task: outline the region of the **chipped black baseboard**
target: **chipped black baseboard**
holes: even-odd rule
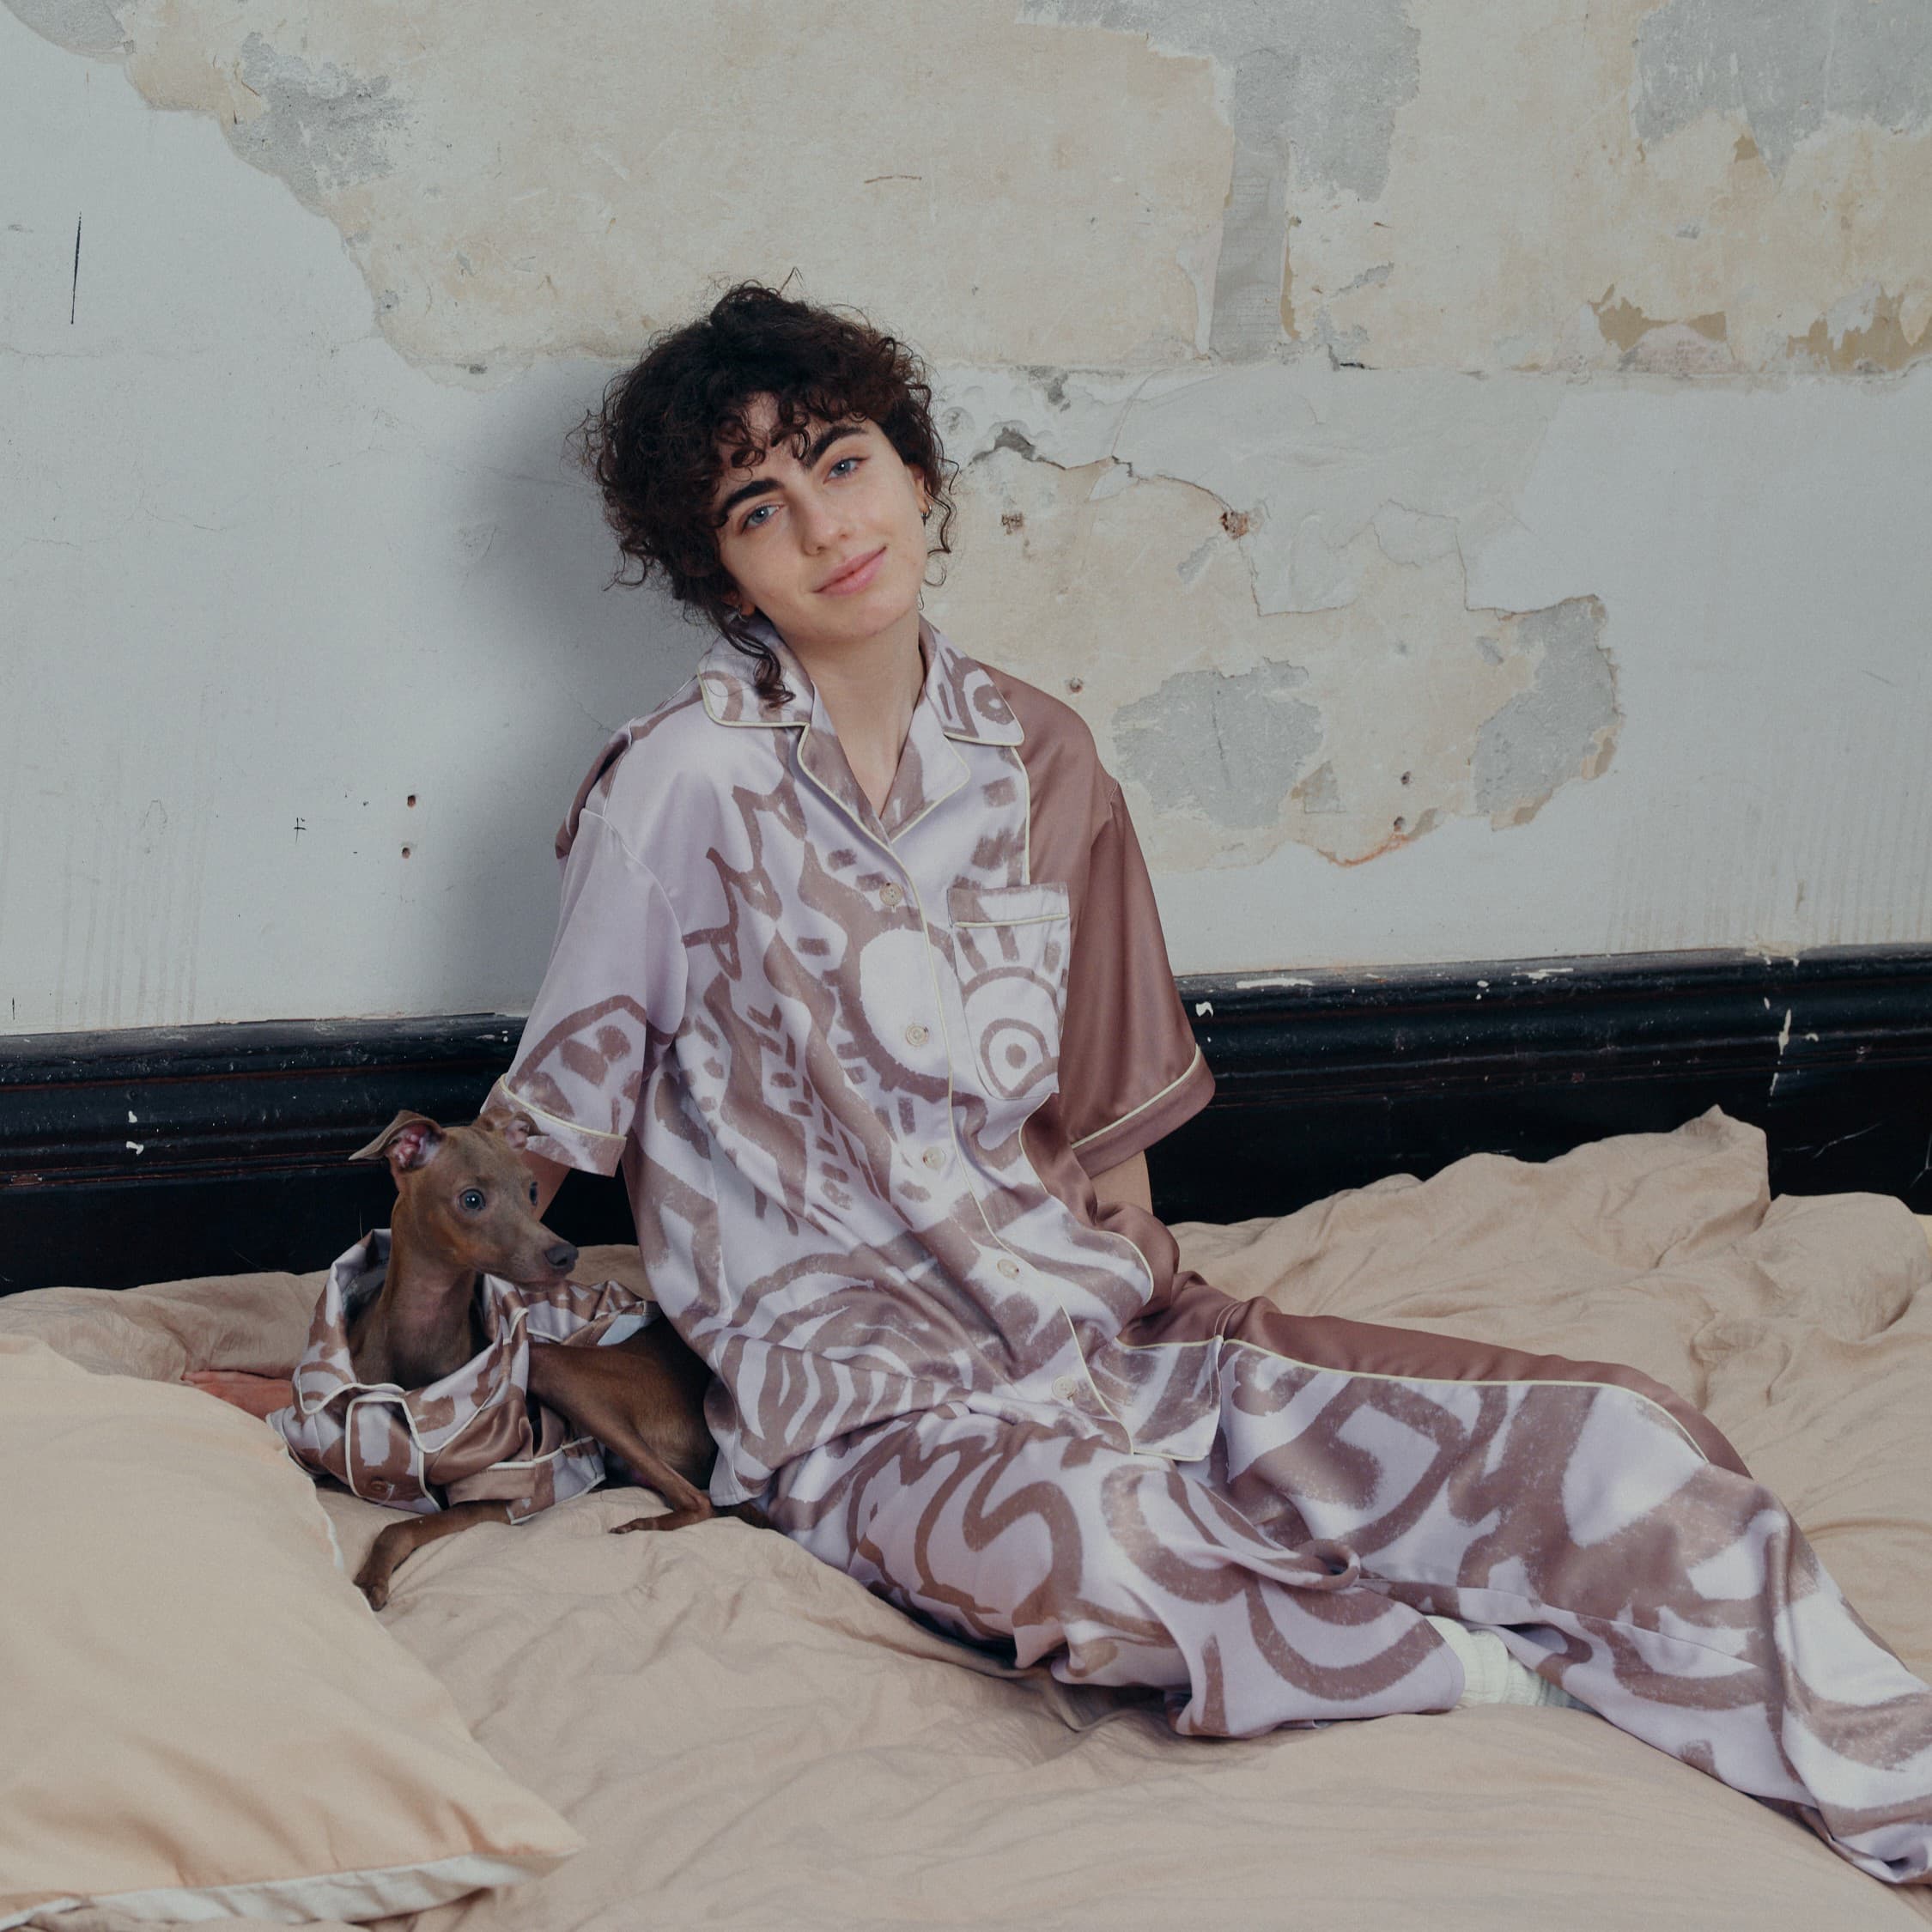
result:
[[[1214,1104],[1152,1151],[1156,1205],[1169,1218],[1234,1219],[1278,1212],[1394,1171],[1425,1175],[1475,1151],[1546,1158],[1603,1134],[1670,1129],[1714,1104],[1766,1129],[1778,1191],[1880,1190],[1932,1213],[1932,947],[1831,949],[1790,960],[1738,954],[1675,954],[1184,979],[1181,990],[1219,1086]],[[497,1015],[364,1022],[301,1022],[0,1038],[0,1294],[60,1281],[110,1286],[197,1273],[322,1266],[387,1210],[387,1176],[343,1158],[401,1107],[467,1118],[508,1061],[520,1022]],[[578,1241],[629,1238],[629,1212],[618,1185],[575,1176],[552,1217]]]

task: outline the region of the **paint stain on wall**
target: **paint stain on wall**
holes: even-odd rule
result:
[[[1638,29],[1631,118],[1638,136],[1647,143],[1671,135],[1711,111],[1740,112],[1749,127],[1753,145],[1775,175],[1783,176],[1800,143],[1818,133],[1831,118],[1866,121],[1898,134],[1917,133],[1932,125],[1932,9],[1917,0],[1669,0],[1645,17]]]
[[[1497,829],[1527,823],[1564,783],[1601,775],[1612,760],[1621,721],[1612,661],[1601,641],[1606,612],[1598,598],[1572,598],[1517,618],[1517,642],[1539,654],[1533,683],[1482,725],[1471,760],[1474,803]]]
[[[1143,35],[1163,52],[1208,55],[1215,62],[1236,149],[1212,301],[1210,348],[1219,357],[1238,360],[1266,355],[1294,328],[1289,264],[1289,182],[1372,202],[1386,185],[1396,112],[1415,94],[1419,77],[1419,37],[1405,0],[1360,0],[1340,8],[1325,0],[1036,0],[1021,9],[1026,20],[1096,26]]]
[[[1674,320],[1650,317],[1613,289],[1589,306],[1603,340],[1621,354],[1619,368],[1674,375],[1706,375],[1728,373],[1735,368],[1728,346],[1727,317],[1718,312]]]
[[[117,56],[127,49],[129,42],[110,0],[7,0],[11,11],[27,26],[57,44],[96,58]]]
[[[389,77],[357,76],[331,62],[313,64],[296,55],[278,52],[257,31],[243,39],[236,65],[240,80],[263,105],[257,118],[232,126],[228,137],[239,154],[255,166],[283,177],[303,201],[314,204],[333,191],[389,173],[396,165],[392,154],[407,130],[410,118],[401,101],[392,95]]]
[[[1167,678],[1155,692],[1117,711],[1111,726],[1126,775],[1137,780],[1159,810],[1197,810],[1218,823],[1241,829],[1265,827],[1279,819],[1283,802],[1325,735],[1320,712],[1292,694],[1309,682],[1307,671],[1293,665],[1266,663],[1231,677],[1212,667]]]
[[[1880,374],[1896,372],[1932,352],[1932,288],[1921,283],[1909,296],[1886,291],[1875,284],[1867,284],[1789,343],[1794,356],[1807,358],[1822,369],[1841,374]]]

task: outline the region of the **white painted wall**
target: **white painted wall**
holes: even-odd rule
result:
[[[1429,368],[1407,307],[1387,368],[1281,351],[1230,370],[1194,343],[1114,330],[1072,386],[987,355],[1000,315],[932,340],[963,479],[963,543],[934,612],[968,650],[1075,696],[1135,799],[1179,971],[1932,939],[1932,366],[1862,377],[1798,366],[1693,378],[1621,366]],[[361,239],[239,157],[208,112],[156,109],[114,58],[60,46],[0,9],[0,1031],[519,1008],[542,971],[556,897],[550,840],[575,781],[609,729],[673,690],[703,643],[652,594],[601,587],[615,559],[589,486],[566,466],[561,440],[617,364],[568,331],[468,366],[458,316],[399,348]],[[1279,771],[1280,816],[1260,831],[1154,804],[1121,712],[1185,720],[1194,678],[1304,667],[1350,812],[1313,816]],[[1519,824],[1478,815],[1468,778],[1476,733],[1501,702],[1545,675],[1518,618],[1580,598],[1598,598],[1617,708],[1600,775],[1560,784]],[[1375,846],[1377,814],[1410,794],[1434,828]],[[811,287],[902,322],[874,289],[826,285]],[[1195,61],[1173,62],[1196,118],[1212,111]],[[1001,425],[1021,427],[1038,461],[991,448]],[[1479,706],[1476,638],[1504,640]],[[1083,362],[1076,308],[1056,351]],[[636,247],[621,228],[572,251]],[[1212,288],[1212,234],[1189,272]],[[1222,532],[1224,508],[1251,515],[1249,536]],[[1114,245],[1132,275],[1133,210]],[[702,297],[686,275],[666,314]],[[1024,232],[984,241],[1024,255]]]

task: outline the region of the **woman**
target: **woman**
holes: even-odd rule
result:
[[[1239,1303],[1186,1272],[1151,1207],[1144,1150],[1206,1104],[1212,1088],[1177,999],[1133,829],[1083,722],[1056,700],[963,655],[920,619],[918,590],[948,515],[945,469],[915,359],[861,322],[742,286],[613,383],[586,449],[625,552],[721,632],[683,691],[605,747],[560,835],[564,902],[556,947],[513,1068],[491,1099],[538,1121],[529,1158],[549,1190],[569,1167],[625,1174],[653,1291],[711,1371],[715,1501],[757,1500],[777,1528],[899,1606],[1078,1682],[1161,1687],[1180,1731],[1248,1735],[1279,1724],[1452,1708],[1465,1694],[1477,1630],[1621,1728],[1807,1820],[1862,1869],[1903,1883],[1932,1871],[1932,1697],[1850,1612],[1789,1517],[1694,1408],[1635,1372]],[[568,1351],[539,1351],[532,1386],[595,1429],[573,1400]]]

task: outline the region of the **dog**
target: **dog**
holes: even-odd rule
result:
[[[351,1159],[387,1161],[398,1189],[389,1233],[364,1242],[361,1288],[380,1272],[380,1285],[353,1297],[326,1289],[295,1386],[296,1402],[270,1418],[301,1461],[345,1481],[349,1474],[341,1423],[315,1420],[317,1389],[354,1384],[420,1393],[476,1366],[475,1387],[491,1408],[457,1434],[463,1447],[514,1428],[526,1449],[513,1467],[562,1472],[538,1495],[507,1498],[486,1466],[453,1485],[473,1492],[438,1509],[427,1479],[397,1506],[414,1512],[382,1529],[355,1581],[374,1609],[386,1606],[396,1570],[423,1545],[485,1522],[514,1521],[599,1479],[582,1438],[665,1499],[669,1511],[616,1526],[612,1533],[679,1529],[722,1514],[769,1528],[753,1504],[716,1510],[705,1492],[717,1449],[702,1415],[709,1371],[661,1315],[614,1345],[519,1348],[517,1324],[541,1335],[540,1320],[577,1328],[601,1298],[629,1303],[620,1289],[580,1289],[569,1282],[579,1252],[537,1218],[538,1187],[518,1153],[536,1130],[529,1117],[515,1114],[453,1127],[405,1109]],[[201,1386],[235,1400],[220,1376],[203,1376]],[[510,1373],[519,1360],[529,1363],[527,1388]],[[419,1470],[423,1440],[411,1422]],[[391,1487],[355,1483],[358,1494]],[[609,1327],[612,1317],[603,1315],[590,1333]]]

